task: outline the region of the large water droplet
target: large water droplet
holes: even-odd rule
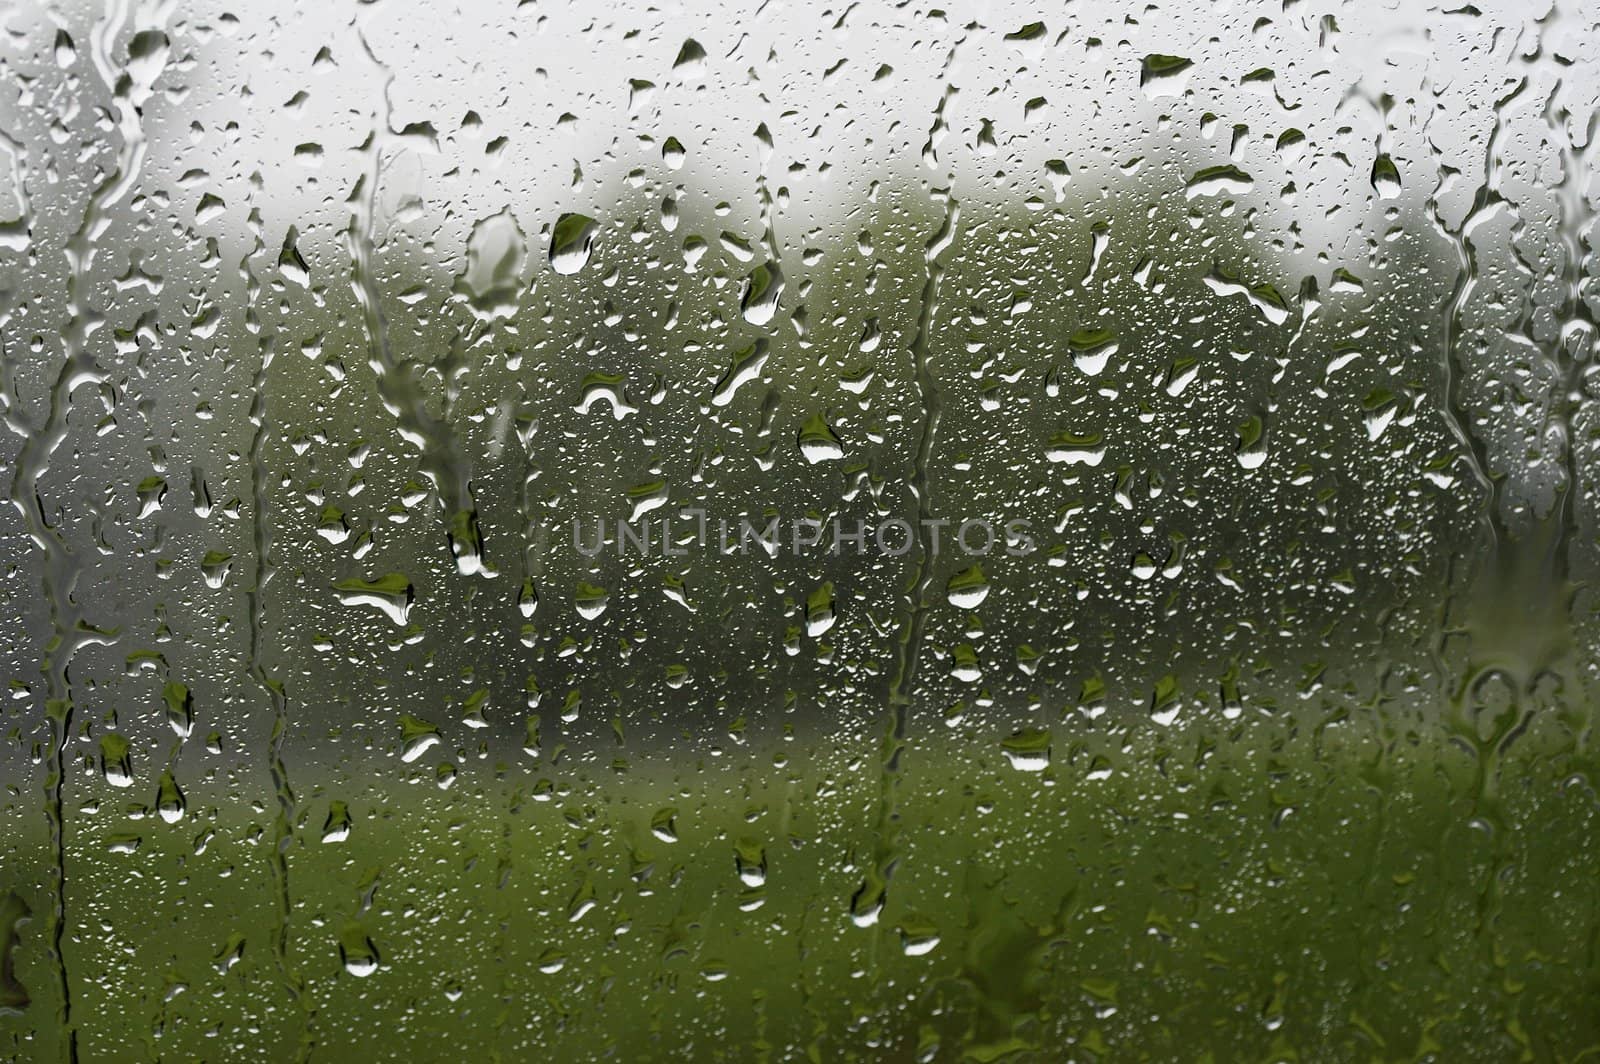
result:
[[[364,605],[379,609],[397,625],[405,625],[414,598],[414,587],[404,574],[390,572],[374,580],[350,578],[339,581],[334,585],[340,601],[346,605]]]
[[[595,620],[604,613],[608,603],[608,594],[606,590],[595,585],[580,581],[577,585],[574,598],[574,604],[580,616],[587,620]]]
[[[553,270],[558,274],[569,275],[578,273],[588,262],[591,255],[593,236],[598,224],[593,218],[577,213],[566,213],[560,217],[551,232],[550,261]]]
[[[1098,376],[1104,369],[1111,357],[1117,353],[1118,344],[1114,333],[1109,328],[1079,329],[1069,339],[1069,346],[1075,367],[1081,372],[1090,377]]]
[[[193,698],[186,685],[176,682],[168,682],[163,689],[163,698],[167,723],[180,738],[187,738],[193,727]]]
[[[169,768],[164,771],[159,783],[156,807],[161,819],[170,825],[182,819],[186,806],[186,801]]]
[[[1036,728],[1018,730],[1002,742],[1002,749],[1014,770],[1027,772],[1042,772],[1050,764],[1051,737],[1048,730]]]
[[[1052,437],[1046,448],[1046,458],[1051,462],[1094,467],[1100,465],[1105,455],[1105,448],[1100,433],[1083,433],[1061,432]]]
[[[986,575],[980,565],[974,565],[968,569],[951,577],[947,583],[946,593],[947,599],[952,605],[965,610],[975,609],[987,598],[990,588]]]
[[[402,733],[402,747],[401,760],[406,763],[414,762],[425,752],[440,741],[440,737],[437,726],[429,722],[408,714],[401,717]]]
[[[523,275],[528,255],[526,238],[510,209],[501,212],[475,222],[468,240],[466,267],[456,281],[455,290],[481,319],[508,318],[514,314],[524,287]]]
[[[330,809],[322,830],[321,842],[325,844],[341,843],[348,838],[351,830],[351,821],[347,805],[344,801],[334,800],[330,802]]]
[[[351,924],[346,927],[340,936],[339,949],[342,963],[345,969],[350,975],[360,978],[371,976],[379,967],[380,959],[378,951],[372,940],[359,925]]]
[[[808,597],[805,614],[807,635],[812,638],[816,638],[824,634],[834,625],[836,618],[834,610],[834,590],[832,582],[826,582]]]
[[[99,740],[102,773],[108,784],[114,787],[125,788],[132,786],[133,777],[129,743],[124,737],[116,733],[105,733]]]
[[[798,435],[798,443],[801,453],[808,463],[814,464],[825,461],[842,459],[844,455],[844,447],[821,413],[815,413],[806,420]]]
[[[741,300],[741,313],[751,325],[766,326],[775,315],[784,289],[784,279],[777,263],[764,263],[756,267],[746,279]]]

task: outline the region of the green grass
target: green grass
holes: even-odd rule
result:
[[[1597,804],[1559,707],[1544,705],[1488,772],[1442,722],[1393,710],[1206,721],[1168,733],[1066,721],[1052,729],[1052,762],[1044,773],[1018,772],[985,730],[917,720],[896,774],[883,774],[872,742],[731,748],[725,757],[637,756],[626,769],[568,755],[551,765],[466,765],[452,790],[437,789],[431,763],[380,765],[360,788],[310,788],[299,797],[304,823],[286,850],[291,906],[281,952],[269,805],[249,806],[233,781],[215,780],[217,806],[193,787],[185,821],[126,820],[124,793],[100,786],[100,811],[69,814],[67,959],[81,1060],[278,1060],[477,1059],[880,1059],[1575,1060],[1600,1053]],[[2,1022],[18,1060],[57,1057],[53,977],[38,917],[18,926],[17,973],[34,1004]],[[897,859],[878,924],[859,928],[849,908],[885,832]],[[6,877],[40,914],[44,840],[36,836]],[[329,799],[348,800],[354,828],[342,844],[317,841]],[[381,964],[365,978],[344,968],[371,941]],[[108,838],[131,827],[143,841],[133,854],[108,852]],[[766,865],[762,887],[740,880],[744,869]],[[675,843],[651,833],[670,821]],[[217,832],[198,855],[196,834]]]

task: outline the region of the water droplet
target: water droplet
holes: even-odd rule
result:
[[[662,159],[669,169],[676,170],[681,168],[685,159],[685,149],[682,143],[674,136],[669,136],[662,145]]]
[[[64,70],[70,68],[76,60],[76,49],[72,37],[64,30],[58,30],[54,42],[54,58],[58,66]]]
[[[975,609],[984,602],[988,595],[990,588],[986,574],[980,565],[974,565],[968,569],[951,577],[947,583],[946,596],[951,605],[964,610]]]
[[[523,276],[528,256],[526,237],[509,207],[501,212],[479,220],[474,225],[468,238],[466,266],[455,283],[455,293],[464,300],[480,320],[509,318],[516,312],[524,287]]]
[[[574,604],[580,616],[586,620],[595,620],[605,612],[608,602],[608,594],[604,588],[579,580],[575,591]]]
[[[826,582],[808,597],[805,610],[806,634],[812,638],[820,637],[833,627],[836,617],[834,610],[834,588],[832,582]]]
[[[401,717],[402,733],[402,747],[401,760],[406,763],[413,763],[441,739],[436,725],[408,714]]]
[[[344,542],[350,536],[350,528],[339,508],[330,505],[323,508],[320,514],[316,531],[319,535],[330,543],[336,545]]]
[[[1118,344],[1114,333],[1109,328],[1079,329],[1069,339],[1069,347],[1076,368],[1086,376],[1095,377],[1103,371],[1111,357],[1118,352]]]
[[[1261,417],[1252,416],[1238,429],[1239,439],[1236,450],[1236,458],[1241,467],[1248,470],[1256,469],[1264,464],[1268,456],[1265,427]]]
[[[821,413],[813,413],[805,422],[798,435],[798,443],[801,453],[808,463],[815,464],[825,461],[843,459],[844,449],[839,439]]]
[[[651,819],[650,830],[655,837],[666,843],[674,843],[678,841],[678,833],[676,823],[677,810],[673,807],[664,807],[656,812]]]
[[[485,561],[483,540],[476,510],[466,509],[455,512],[450,519],[447,532],[448,544],[459,573],[468,576],[481,573],[488,576],[494,575]]]
[[[687,77],[697,77],[703,74],[705,61],[707,54],[704,49],[698,42],[691,38],[685,40],[673,64],[674,69],[680,71]]]
[[[619,421],[638,411],[638,407],[629,403],[625,393],[623,376],[596,371],[587,375],[582,382],[579,402],[574,408],[577,413],[587,414],[595,402],[603,399],[610,405],[614,419]]]
[[[163,692],[166,719],[175,734],[186,739],[193,730],[193,698],[186,685],[176,682],[169,682],[164,685]]]
[[[216,551],[207,551],[202,559],[201,566],[202,573],[205,583],[212,588],[221,588],[226,581],[231,570],[232,555]]]
[[[878,921],[886,900],[887,884],[879,873],[871,872],[864,880],[852,897],[850,905],[850,917],[855,926],[862,928],[874,926]]]
[[[740,839],[736,844],[735,860],[738,876],[747,888],[757,888],[763,886],[766,880],[767,868],[765,851],[758,841],[749,839]]]
[[[982,679],[982,668],[975,649],[969,644],[959,644],[951,648],[950,654],[951,662],[950,672],[953,678],[968,683],[975,683]]]
[[[103,775],[109,785],[120,788],[130,787],[133,782],[133,774],[129,743],[124,737],[116,733],[105,733],[99,740],[101,767]]]
[[[711,399],[712,405],[721,408],[731,403],[739,388],[743,385],[758,378],[766,364],[769,352],[769,344],[763,337],[753,344],[736,353],[717,385]]]
[[[479,688],[470,694],[463,705],[462,720],[463,725],[474,730],[481,729],[488,727],[489,723],[484,716],[484,712],[488,708],[490,697],[490,690],[486,688]]]
[[[350,578],[338,581],[334,586],[340,602],[346,605],[361,605],[370,606],[383,612],[395,624],[401,626],[406,624],[409,612],[414,600],[414,587],[404,574],[392,572],[373,580]]]
[[[1176,677],[1169,674],[1158,680],[1153,690],[1149,707],[1149,717],[1156,725],[1164,727],[1173,724],[1181,712],[1182,706]]]
[[[1375,159],[1371,174],[1371,184],[1381,199],[1392,199],[1398,196],[1402,187],[1402,183],[1399,171],[1392,158],[1387,154],[1380,154]]]
[[[131,854],[137,851],[142,844],[142,837],[136,833],[121,831],[109,833],[106,840],[108,852],[119,854]]]
[[[215,955],[212,963],[219,974],[226,974],[242,957],[246,944],[245,936],[235,931],[228,938],[224,944]]]
[[[322,829],[321,842],[325,844],[341,843],[349,837],[352,826],[347,804],[339,800],[332,800]]]
[[[917,957],[929,954],[939,945],[940,937],[937,927],[927,920],[916,917],[908,917],[899,929],[902,951],[907,957]]]
[[[874,315],[868,317],[864,323],[862,333],[858,343],[858,351],[869,354],[875,352],[880,345],[882,337],[881,329],[878,317]]]
[[[1138,552],[1133,555],[1130,565],[1130,570],[1135,577],[1142,581],[1149,581],[1158,570],[1157,564],[1147,553]]]
[[[1289,312],[1287,304],[1279,292],[1269,284],[1247,285],[1217,270],[1203,278],[1205,284],[1219,295],[1244,295],[1250,303],[1272,325],[1282,325],[1288,320]]]
[[[741,312],[747,322],[758,327],[766,326],[775,316],[785,284],[781,270],[776,263],[764,263],[756,267],[746,279],[741,299]]]
[[[576,213],[566,213],[559,218],[551,232],[550,257],[551,268],[558,274],[571,275],[578,273],[588,262],[591,254],[593,238],[597,225],[595,219]]]
[[[1235,195],[1250,191],[1255,185],[1251,176],[1232,164],[1203,168],[1189,180],[1185,192],[1186,198],[1190,199],[1228,194]]]
[[[169,824],[175,823],[182,819],[186,806],[186,801],[169,768],[164,771],[159,783],[156,805],[158,813],[163,821]]]
[[[344,969],[351,975],[360,978],[369,977],[377,971],[380,961],[378,950],[363,928],[356,924],[348,924],[341,934],[339,941],[339,952]]]
[[[287,281],[303,289],[310,287],[310,268],[298,247],[298,229],[291,225],[287,231],[278,259],[279,274]]]
[[[1053,435],[1046,449],[1046,457],[1050,462],[1095,467],[1100,465],[1105,455],[1105,447],[1100,433],[1079,434],[1065,431]]]
[[[161,503],[167,491],[167,485],[164,478],[153,476],[144,479],[138,485],[136,491],[140,505],[138,517],[142,519],[161,509]]]
[[[1189,58],[1160,54],[1149,54],[1144,57],[1141,67],[1140,84],[1146,96],[1152,98],[1181,95],[1186,87],[1188,74],[1193,64]]]
[[[1051,737],[1048,729],[1030,728],[1016,731],[1002,742],[1002,749],[1013,769],[1025,772],[1042,772],[1050,765]]]

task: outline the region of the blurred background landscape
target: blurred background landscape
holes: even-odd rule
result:
[[[0,404],[7,507],[0,507],[5,702],[0,847],[0,1041],[16,1060],[458,1059],[1581,1060],[1600,1046],[1594,722],[1597,656],[1595,135],[1600,49],[1594,5],[1072,4],[617,5],[113,2],[0,8]],[[972,558],[921,533],[906,552],[723,551],[690,541],[696,512],[730,520],[1028,522],[1036,550]],[[644,516],[680,527],[682,553],[576,550],[570,529]]]

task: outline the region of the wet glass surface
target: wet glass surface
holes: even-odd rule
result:
[[[1596,407],[1598,7],[1583,3],[887,4],[271,3],[23,1],[0,10],[0,542],[0,645],[8,688],[0,728],[0,1055],[21,1060],[912,1059],[1579,1060],[1600,1045],[1596,816]]]

